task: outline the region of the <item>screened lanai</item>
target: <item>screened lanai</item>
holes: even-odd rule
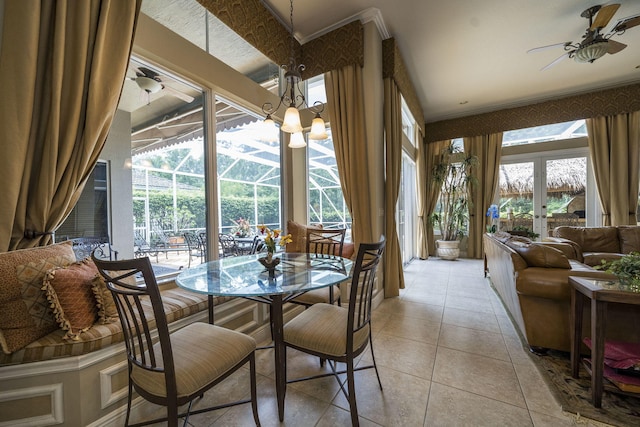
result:
[[[168,118],[164,118],[132,132],[132,157],[134,201],[134,218],[136,234],[142,236],[151,244],[166,243],[168,239],[178,238],[186,231],[203,232],[206,227],[204,140],[202,107]],[[261,119],[223,100],[216,100],[217,131],[216,138],[219,233],[235,233],[239,231],[238,223],[247,221],[254,233],[256,225],[264,224],[272,228],[282,228],[281,193],[281,147],[278,128],[263,123]],[[308,149],[309,175],[309,222],[322,223],[327,227],[337,226],[344,227],[350,225],[350,218],[342,194],[331,138],[321,141],[310,141]]]

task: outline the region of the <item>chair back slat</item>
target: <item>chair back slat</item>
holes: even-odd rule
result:
[[[383,253],[385,245],[384,235],[379,243],[360,243],[355,263],[353,267],[353,274],[351,284],[349,303],[349,311],[347,345],[348,352],[353,350],[353,334],[363,328],[370,324],[371,314],[372,297],[375,284],[377,269]]]
[[[306,232],[306,252],[320,256],[341,256],[343,251],[344,241],[346,233],[346,229],[318,229],[308,228]]]

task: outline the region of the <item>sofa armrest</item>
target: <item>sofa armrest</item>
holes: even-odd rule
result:
[[[573,249],[573,253],[571,256],[567,254],[568,259],[574,259],[578,261],[583,262],[584,258],[580,245],[573,241],[565,238],[557,237],[548,237],[543,240],[543,243],[547,244],[554,243],[560,243],[571,246]],[[565,252],[565,249],[557,248],[564,252]]]
[[[574,245],[566,242],[562,242],[550,241],[545,240],[536,244],[541,244],[547,246],[552,247],[559,250],[569,259],[578,260],[578,254]]]

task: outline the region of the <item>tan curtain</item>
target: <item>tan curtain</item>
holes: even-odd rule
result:
[[[486,211],[493,202],[496,189],[499,184],[499,169],[501,156],[502,132],[488,135],[465,138],[463,140],[465,153],[477,157],[477,162],[471,169],[470,174],[475,178],[469,190],[471,203],[470,208],[468,245],[466,254],[470,258],[483,258],[482,237],[487,225]]]
[[[424,191],[420,193],[424,196],[424,210],[427,214],[422,218],[425,224],[426,232],[424,235],[424,240],[421,245],[427,248],[428,251],[423,258],[428,258],[429,254],[435,254],[436,251],[433,226],[430,220],[430,216],[434,210],[441,192],[441,188],[435,184],[431,177],[432,171],[442,152],[451,142],[451,140],[444,140],[431,143],[425,144],[424,157],[425,168]]]
[[[371,242],[379,240],[373,236],[372,223],[372,214],[369,202],[370,198],[369,171],[367,159],[367,142],[364,113],[364,95],[362,71],[361,67],[350,65],[338,70],[334,70],[325,74],[325,83],[327,94],[327,101],[331,125],[331,130],[342,191],[352,217],[352,237],[357,249],[359,242]]]
[[[586,119],[590,154],[596,180],[596,184],[600,198],[603,212],[603,225],[619,225],[636,224],[636,215],[638,199],[639,180],[640,126],[640,111],[629,114],[622,114],[614,116]]]
[[[384,257],[384,280],[385,298],[399,296],[399,289],[404,289],[404,280],[401,249],[397,232],[396,215],[402,168],[402,141],[403,137],[402,120],[401,94],[393,78],[385,78],[384,83],[384,112],[385,166],[386,170],[385,179],[385,234],[387,239]]]
[[[427,146],[420,137],[417,148],[416,171],[417,207],[418,212],[417,233],[417,241],[418,247],[417,254],[420,259],[427,259],[429,256],[429,250],[427,242],[427,238],[429,225],[428,220],[427,196],[428,182],[428,177],[426,163],[426,152]]]
[[[4,188],[0,208],[0,251],[43,245],[51,242],[51,235],[73,208],[105,142],[118,102],[125,76],[141,1],[99,0],[73,1],[47,1],[24,0],[5,2],[4,20],[0,61],[0,180]]]

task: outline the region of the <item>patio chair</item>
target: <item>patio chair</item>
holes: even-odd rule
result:
[[[126,346],[129,378],[127,409],[125,425],[129,426],[133,389],[148,402],[167,407],[167,417],[133,424],[137,426],[155,424],[174,427],[178,425],[178,419],[184,417],[184,426],[188,426],[188,416],[251,402],[255,425],[260,426],[257,407],[255,357],[256,341],[243,333],[201,322],[194,322],[170,334],[159,289],[149,258],[145,258],[117,261],[106,261],[93,257],[94,262],[112,294],[119,316]],[[250,388],[250,398],[191,411],[194,398],[202,397],[204,393],[247,364],[249,362]],[[179,407],[188,403],[186,413],[179,413]],[[149,301],[152,308],[145,309]]]
[[[188,266],[189,269],[191,262],[193,258],[200,258],[200,262],[203,263],[205,259],[206,255],[206,249],[203,247],[201,239],[193,232],[185,232],[184,235],[185,241],[187,245],[189,255]]]
[[[239,255],[238,247],[233,235],[220,233],[219,236],[219,241],[221,252],[221,257],[235,256]]]
[[[289,380],[285,383],[290,383],[330,376],[335,377],[349,404],[353,426],[359,425],[356,398],[354,372],[358,370],[374,368],[381,391],[382,386],[376,365],[371,336],[371,305],[377,269],[385,246],[384,236],[379,243],[361,243],[353,268],[348,308],[324,303],[315,304],[288,322],[283,329],[285,352],[288,347],[328,360],[332,372]],[[356,359],[368,346],[371,348],[372,365],[354,367]],[[346,363],[346,371],[336,371],[337,362]],[[340,374],[347,373],[347,389],[346,391]]]

